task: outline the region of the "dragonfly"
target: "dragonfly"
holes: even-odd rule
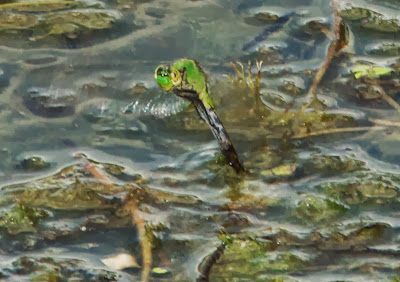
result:
[[[216,112],[214,102],[212,98],[209,94],[208,79],[207,75],[197,61],[184,58],[175,62],[171,65],[160,65],[155,69],[154,77],[161,89],[167,92],[172,92],[176,95],[191,102],[199,115],[209,126],[218,143],[220,149],[225,157],[226,163],[235,169],[237,173],[241,173],[245,172],[244,168],[240,162],[237,153],[223,124]]]

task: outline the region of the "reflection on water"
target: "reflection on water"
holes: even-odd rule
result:
[[[194,281],[209,255],[223,242],[227,245],[224,256],[211,268],[210,280],[214,281],[283,279],[291,281],[362,280],[394,279],[399,273],[398,248],[400,178],[399,112],[394,108],[399,101],[400,41],[399,5],[394,1],[336,1],[347,28],[348,46],[334,58],[316,92],[324,104],[313,104],[308,110],[300,111],[316,70],[322,65],[331,39],[332,12],[328,1],[313,0],[247,1],[243,0],[179,1],[58,1],[26,2],[9,0],[0,5],[0,182],[2,187],[0,204],[1,260],[0,277],[11,281],[64,279],[129,281],[139,279],[146,260],[139,236],[140,226],[134,224],[124,205],[129,197],[135,198],[144,221],[146,237],[152,247],[152,266],[149,277],[155,281]],[[247,177],[239,178],[221,159],[217,144],[207,126],[199,118],[191,105],[170,93],[162,93],[153,79],[154,67],[182,57],[195,58],[210,76],[211,89],[217,109],[248,172]],[[120,271],[104,263],[104,259],[129,253],[131,264]],[[260,84],[261,109],[256,107],[254,91],[256,60],[262,60]],[[243,73],[238,63],[236,75],[230,61],[245,63]]]

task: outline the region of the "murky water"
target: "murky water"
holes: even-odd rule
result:
[[[119,0],[107,1],[53,1],[36,5],[4,1],[0,5],[0,204],[0,277],[8,281],[89,281],[136,281],[141,279],[144,260],[138,230],[124,207],[127,196],[134,197],[146,227],[146,237],[152,246],[151,281],[195,281],[210,255],[224,242],[227,246],[222,257],[211,266],[210,281],[370,281],[399,279],[400,193],[400,112],[394,108],[400,101],[400,5],[396,0],[339,1],[340,13],[347,27],[348,45],[335,56],[317,90],[318,97],[324,103],[301,110],[316,71],[322,65],[333,35],[330,31],[333,16],[329,1],[315,0],[229,0],[192,1],[186,0],[144,1]],[[208,74],[216,108],[248,173],[242,178],[224,163],[210,130],[189,104],[170,93],[163,93],[154,80],[154,70],[159,64],[172,62],[181,57],[197,59]],[[138,262],[117,270],[103,259],[127,253]],[[256,109],[257,100],[252,82],[257,71],[256,60],[262,60],[260,91],[261,109]],[[236,78],[231,62],[244,63],[247,78],[247,61],[251,62],[252,79]],[[356,66],[369,66],[357,72]]]

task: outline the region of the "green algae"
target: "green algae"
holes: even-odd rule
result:
[[[87,263],[83,260],[78,259],[62,258],[55,259],[50,257],[34,257],[24,256],[15,260],[11,263],[12,267],[8,269],[11,272],[20,275],[19,277],[30,278],[29,281],[69,281],[73,280],[86,281],[92,280],[97,281],[116,281],[119,276],[117,273],[103,269],[87,268]]]
[[[381,98],[383,94],[381,88],[374,85],[366,84],[360,84],[356,86],[355,86],[357,93],[358,96],[362,99],[368,100],[371,99],[376,99]]]
[[[271,253],[275,248],[270,242],[259,239],[243,238],[236,238],[226,247],[222,259],[215,264],[211,270],[210,279],[220,280],[239,279],[250,279],[267,274],[274,274],[292,272],[304,268],[308,263],[308,262],[295,255],[285,252]]]
[[[304,167],[304,172],[307,174],[312,174],[319,173],[325,175],[336,175],[339,173],[345,173],[357,171],[361,171],[366,170],[366,163],[363,161],[351,158],[345,156],[325,155],[316,155],[311,155],[310,160],[305,162]]]
[[[353,7],[342,9],[340,12],[341,17],[345,19],[355,21],[353,20],[358,20],[368,18],[374,16],[381,16],[381,14],[371,9],[366,8],[362,7],[357,7],[353,6]]]
[[[329,228],[324,234],[314,231],[302,239],[282,229],[278,232],[261,238],[252,234],[239,234],[233,235],[223,232],[221,240],[226,245],[222,258],[214,263],[211,271],[210,278],[225,281],[236,279],[243,281],[275,281],[283,278],[295,281],[287,274],[309,271],[315,267],[320,268],[313,263],[324,257],[321,251],[337,252],[339,256],[340,252],[346,253],[348,251],[367,251],[369,247],[375,246],[380,244],[386,240],[390,240],[393,235],[393,230],[389,224],[379,222],[366,224],[361,222],[357,224],[349,224],[337,229],[333,227]],[[302,248],[307,248],[309,253],[314,253],[314,258],[296,255],[294,250],[298,250]],[[321,265],[321,270],[327,266]],[[309,268],[310,264],[314,265]],[[285,275],[278,275],[281,273]]]
[[[371,79],[374,78],[378,78],[385,75],[389,75],[393,70],[391,68],[387,68],[378,66],[368,65],[357,65],[351,69],[351,71],[354,75],[355,78],[358,79],[362,77],[366,77]]]
[[[393,229],[389,224],[377,222],[378,223],[364,224],[364,226],[356,228],[357,229],[349,233],[344,231],[334,231],[330,232],[328,236],[323,236],[318,238],[315,242],[319,249],[326,250],[349,250],[358,248],[359,249],[365,249],[369,246],[377,245],[383,242],[392,236]]]
[[[39,222],[49,217],[49,213],[44,210],[30,207],[19,204],[15,206],[6,212],[0,215],[0,227],[6,228],[8,233],[13,234],[17,234],[23,232],[34,232]]]
[[[336,220],[344,215],[348,209],[343,205],[327,198],[317,197],[311,195],[307,195],[304,199],[299,202],[295,211],[295,216],[302,221],[307,224],[315,224],[323,222],[330,222]]]
[[[381,43],[377,45],[375,45],[371,48],[367,50],[368,53],[373,55],[386,56],[384,57],[388,56],[390,57],[393,56],[399,56],[400,54],[400,43],[393,42],[393,43],[387,42],[389,43]]]
[[[223,205],[221,208],[223,210],[232,210],[245,211],[254,212],[260,210],[266,211],[268,208],[276,206],[280,203],[279,199],[269,197],[261,195],[240,193],[241,194],[235,197],[235,199],[228,203]]]
[[[80,2],[68,1],[44,1],[42,2],[25,2],[0,5],[0,35],[4,37],[8,35],[18,37],[22,40],[33,42],[46,43],[54,44],[57,40],[62,41],[63,36],[73,39],[80,39],[86,35],[95,31],[111,29],[116,21],[120,20],[121,16],[118,11],[101,9],[97,10],[92,8],[79,10],[78,8],[84,6]]]
[[[276,21],[279,17],[277,14],[270,12],[264,11],[266,12],[259,12],[254,15],[254,17],[258,20],[265,22],[272,22]]]
[[[284,156],[280,152],[269,147],[260,147],[251,152],[247,158],[244,163],[245,167],[249,170],[250,173],[254,173],[261,170],[261,174],[267,176],[273,173],[273,168],[280,168],[283,164]],[[291,168],[289,163],[289,167],[285,168],[290,170]]]
[[[371,18],[362,23],[362,27],[374,30],[381,32],[390,33],[395,33],[400,31],[400,23],[398,19],[385,19],[380,16],[376,16]]]
[[[196,206],[201,203],[196,197],[176,194],[152,189],[143,184],[141,178],[131,184],[121,185],[106,183],[89,175],[80,165],[74,165],[63,169],[58,173],[45,178],[25,183],[11,185],[3,187],[2,206],[14,202],[19,204],[0,216],[0,225],[7,229],[8,233],[15,234],[23,232],[35,232],[39,223],[51,218],[46,209],[50,209],[56,213],[74,212],[89,213],[94,210],[99,213],[97,217],[87,218],[87,225],[97,227],[101,226],[111,228],[118,226],[132,225],[130,215],[124,208],[124,202],[127,196],[132,197],[140,203],[140,207],[148,212],[153,210],[152,206],[160,207],[164,205]],[[52,238],[75,233],[78,229],[72,225],[65,230],[53,230],[50,223],[46,228],[42,227],[40,231],[43,237]],[[149,223],[149,232],[162,232],[162,225]],[[117,168],[110,164],[103,164],[107,166]],[[157,241],[153,235],[155,246]]]
[[[400,181],[398,176],[393,174],[361,174],[353,179],[321,185],[318,188],[331,197],[339,201],[349,205],[362,205],[383,206],[389,203],[397,203],[399,199],[399,194],[398,187]]]
[[[52,12],[60,10],[72,9],[77,8],[83,6],[82,2],[74,1],[60,1],[54,0],[56,1],[31,1],[21,2],[2,4],[0,6],[0,10],[24,12]]]
[[[116,208],[121,204],[120,193],[127,192],[136,193],[140,200],[144,200],[155,201],[152,203],[169,203],[192,204],[198,204],[199,202],[195,197],[175,195],[168,192],[153,190],[145,186],[140,186],[137,184],[129,184],[122,186],[103,183],[87,179],[85,181],[85,172],[78,166],[74,166],[63,169],[60,173],[53,176],[30,183],[19,185],[13,185],[4,187],[8,195],[13,197],[22,203],[30,204],[30,206],[43,207],[64,210],[70,210],[105,209]]]
[[[29,171],[38,171],[42,170],[47,169],[50,167],[50,164],[48,163],[40,157],[36,157],[35,156],[27,158],[26,158],[16,167]]]
[[[82,10],[83,11],[75,10],[76,11],[58,13],[53,15],[49,15],[44,23],[45,24],[51,27],[57,24],[61,27],[64,25],[67,27],[74,24],[77,28],[84,29],[94,30],[99,29],[107,29],[111,28],[114,22],[118,17],[114,14],[106,11],[86,10],[88,11]],[[59,30],[62,31],[62,29]]]
[[[307,137],[307,134],[324,130],[345,127],[351,127],[356,125],[356,121],[351,116],[336,114],[332,114],[321,112],[296,112],[280,113],[276,112],[265,118],[265,119],[262,123],[268,130],[270,134],[281,135],[288,134],[289,137]]]
[[[293,164],[284,164],[270,169],[268,170],[264,170],[259,173],[263,176],[290,176],[294,175],[295,169],[296,171],[296,166]]]
[[[39,22],[39,20],[36,16],[27,14],[15,14],[2,12],[0,9],[0,31],[9,30],[24,30],[29,29],[36,26]]]

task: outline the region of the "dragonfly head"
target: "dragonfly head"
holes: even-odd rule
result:
[[[175,69],[177,68],[166,65],[161,65],[156,68],[154,76],[155,79],[161,88],[163,90],[168,92],[173,90],[177,86],[181,85],[182,80],[182,76],[178,69]]]

